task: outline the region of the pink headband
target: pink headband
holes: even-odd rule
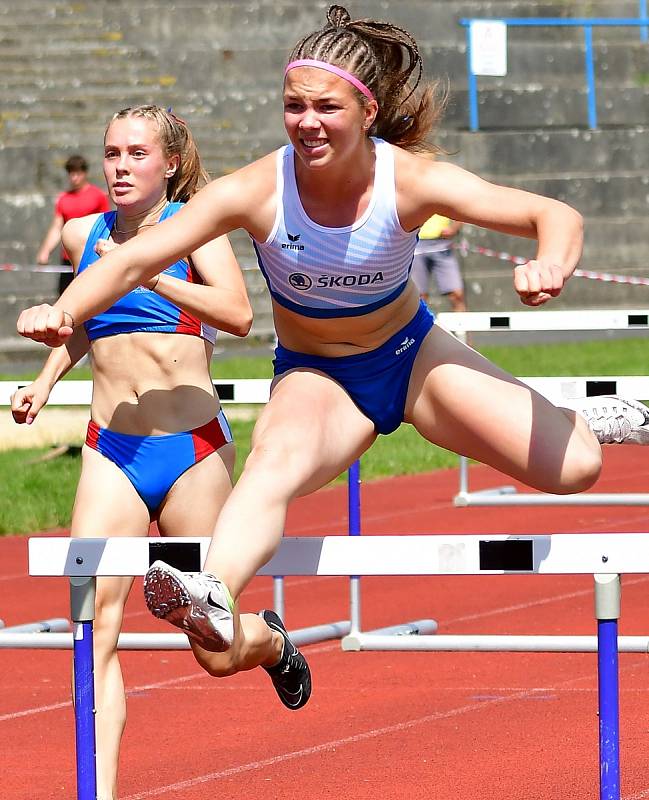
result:
[[[341,68],[323,61],[311,59],[299,59],[288,64],[285,70],[285,76],[290,70],[300,67],[312,67],[322,69],[341,77],[352,85],[370,100],[375,100],[374,96],[370,89],[357,78],[350,73]]]

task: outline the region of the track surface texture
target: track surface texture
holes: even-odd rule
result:
[[[312,700],[301,712],[290,712],[279,703],[266,674],[258,670],[218,681],[201,672],[189,652],[121,652],[130,716],[122,751],[120,799],[243,800],[258,797],[273,800],[398,800],[468,800],[491,797],[507,800],[549,800],[599,797],[596,654],[418,653],[344,653],[336,641],[305,647],[315,683]],[[438,619],[440,633],[595,634],[592,581],[589,576],[455,576],[438,578],[362,578],[363,627],[367,629],[427,617]],[[0,724],[3,800],[69,800],[75,796],[73,715],[69,695],[71,652],[0,650]],[[382,480],[362,486],[362,528],[365,535],[392,533],[530,533],[647,531],[647,509],[638,506],[455,509],[451,501],[459,483],[456,469],[417,476]],[[649,798],[649,660],[645,654],[620,655],[622,797],[626,800]],[[8,625],[70,614],[66,579],[27,578],[27,538],[0,539],[0,616]],[[348,618],[349,582],[341,578],[289,578],[286,582],[286,621],[289,629]],[[296,502],[290,511],[286,535],[345,534],[347,527],[346,487],[333,487]],[[648,491],[649,457],[642,447],[607,447],[604,472],[594,491]],[[648,603],[649,575],[627,575],[623,580],[621,634],[649,634]],[[138,578],[127,607],[124,631],[172,631],[146,612]],[[271,580],[256,578],[243,597],[242,609],[254,611],[273,605]],[[486,467],[470,467],[472,490],[511,482]]]

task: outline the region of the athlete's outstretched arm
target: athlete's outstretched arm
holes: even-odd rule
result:
[[[565,282],[573,272],[581,256],[583,241],[583,221],[581,215],[573,208],[558,200],[518,189],[491,183],[457,166],[443,162],[432,162],[406,154],[399,158],[403,168],[398,175],[398,185],[401,184],[399,210],[402,223],[408,230],[417,227],[435,211],[452,219],[514,235],[536,239],[538,244],[536,258],[514,268],[514,286],[523,303],[532,306],[541,305],[560,293]]]
[[[116,248],[78,275],[53,306],[44,305],[24,310],[18,320],[17,329],[20,334],[43,342],[51,346],[59,346],[69,338],[74,327],[109,308],[116,300],[179,259],[187,256],[211,240],[239,227],[246,227],[247,219],[243,211],[245,173],[248,167],[236,173],[213,181],[196,194],[177,214]]]

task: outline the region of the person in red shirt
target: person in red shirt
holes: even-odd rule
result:
[[[88,181],[88,163],[82,155],[73,155],[67,159],[65,166],[69,184],[67,190],[60,193],[56,200],[53,216],[50,226],[37,254],[37,263],[42,265],[47,264],[51,253],[61,240],[61,235],[64,224],[70,219],[81,217],[91,214],[110,211],[110,203],[108,197],[104,191]],[[59,274],[59,295],[67,288],[73,277],[72,271]],[[72,266],[65,249],[61,246],[61,264],[68,266]]]

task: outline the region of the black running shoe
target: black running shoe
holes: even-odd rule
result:
[[[264,667],[270,677],[282,703],[291,710],[297,710],[306,704],[311,694],[311,674],[306,660],[289,638],[286,629],[279,616],[273,610],[263,610],[258,613],[271,629],[282,634],[284,641],[282,656],[278,664],[271,667]]]

